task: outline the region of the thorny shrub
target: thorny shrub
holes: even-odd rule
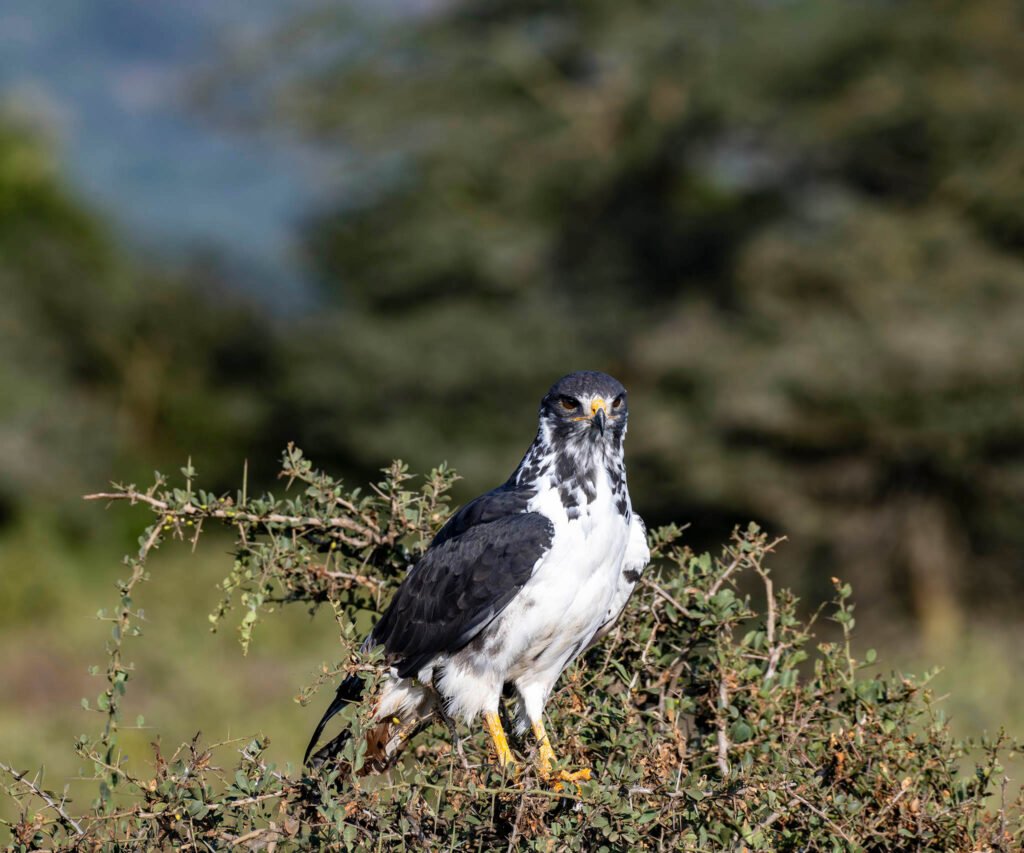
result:
[[[455,474],[438,467],[418,484],[398,461],[367,491],[349,491],[289,446],[282,462],[289,497],[216,496],[197,489],[191,464],[183,470],[184,488],[171,488],[163,476],[143,492],[128,484],[92,498],[146,504],[156,516],[125,563],[117,606],[98,615],[111,624],[100,732],[73,745],[98,785],[92,807],[84,809],[4,764],[7,793],[18,801],[20,817],[10,825],[10,850],[51,849],[135,850],[156,847],[195,850],[329,848],[348,850],[457,849],[618,850],[1019,850],[1024,837],[1020,801],[1007,804],[999,756],[1018,748],[1003,736],[970,744],[953,738],[923,679],[878,673],[871,650],[859,661],[850,649],[854,618],[850,587],[835,579],[835,599],[818,612],[838,624],[832,642],[815,642],[811,621],[798,619],[794,596],[775,589],[765,562],[778,543],[754,526],[736,532],[718,557],[689,553],[674,526],[651,531],[653,562],[616,629],[564,675],[548,707],[549,729],[568,765],[594,767],[594,780],[561,794],[542,786],[525,762],[519,776],[507,779],[491,764],[483,737],[471,732],[460,757],[443,726],[423,734],[388,776],[353,778],[331,765],[315,773],[265,762],[265,737],[218,745],[184,743],[168,756],[155,746],[151,775],[132,775],[118,744],[122,698],[133,671],[125,656],[125,641],[141,634],[136,599],[152,550],[173,539],[195,542],[212,523],[228,525],[238,534],[234,560],[213,623],[240,607],[240,643],[248,648],[259,622],[284,602],[333,607],[339,627],[337,665],[321,670],[300,701],[351,672],[366,673],[371,692],[379,676],[379,660],[358,650],[362,634],[450,512],[447,494]],[[346,745],[341,764],[359,768],[366,743],[357,735]],[[346,722],[357,731],[367,723],[365,706],[346,711]]]

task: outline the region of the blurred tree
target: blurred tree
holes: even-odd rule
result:
[[[74,492],[103,483],[112,476],[148,476],[154,466],[178,465],[189,452],[222,485],[235,479],[245,454],[282,440],[271,424],[272,395],[260,393],[274,372],[272,327],[255,309],[246,306],[210,273],[160,274],[128,261],[98,218],[67,193],[56,174],[48,143],[38,133],[0,124],[0,366],[0,517],[56,506],[59,518],[75,518]]]
[[[960,606],[1020,587],[1024,481],[1024,267],[1024,98],[1019,6],[1009,0],[962,2],[653,2],[640,5],[587,0],[558,4],[489,0],[356,15],[327,10],[303,19],[219,80],[220,108],[252,105],[338,155],[349,182],[336,203],[309,220],[307,254],[328,302],[338,307],[293,339],[289,397],[321,427],[304,440],[319,454],[332,447],[377,463],[394,452],[426,465],[459,448],[458,467],[474,482],[492,481],[507,469],[537,387],[569,368],[599,365],[621,376],[637,397],[633,471],[642,510],[657,519],[678,518],[680,508],[705,521],[755,515],[774,529],[793,532],[805,592],[818,599],[829,574],[853,575],[872,599],[904,598],[935,643],[954,639]],[[324,353],[341,368],[323,377]]]

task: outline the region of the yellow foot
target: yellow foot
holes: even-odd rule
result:
[[[591,780],[591,768],[585,768],[572,772],[561,770],[556,773],[552,773],[552,766],[555,760],[554,752],[542,721],[538,720],[532,726],[534,734],[538,742],[537,769],[542,780],[551,784],[554,792],[561,792],[564,788],[564,783],[568,782],[576,785],[577,793],[581,792],[579,782]]]
[[[582,793],[580,782],[590,781],[592,777],[592,772],[590,768],[583,768],[573,772],[562,770],[552,778],[552,790],[558,793],[562,792],[565,787],[564,783],[570,783],[575,786],[577,797]]]

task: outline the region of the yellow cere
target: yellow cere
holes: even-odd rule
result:
[[[602,397],[596,397],[591,402],[590,415],[572,418],[573,421],[591,420],[595,416],[598,410],[603,410],[607,416],[608,413],[606,403]]]

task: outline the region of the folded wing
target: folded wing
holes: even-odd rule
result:
[[[389,607],[371,634],[372,643],[383,645],[388,659],[401,677],[414,676],[439,654],[453,654],[470,642],[505,609],[527,581],[550,547],[555,530],[549,519],[537,512],[525,512],[528,496],[506,485],[467,504],[446,524],[400,586]]]

